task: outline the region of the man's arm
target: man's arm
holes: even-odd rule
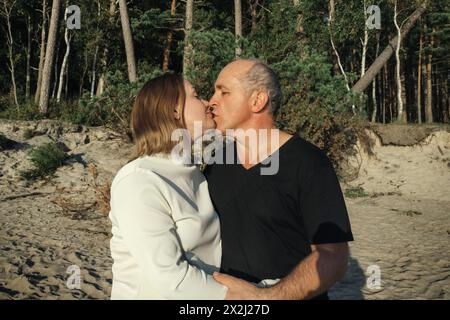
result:
[[[292,272],[271,288],[258,288],[246,281],[224,274],[214,274],[214,278],[219,282],[228,287],[226,299],[233,300],[249,299],[254,300],[274,299],[285,300],[293,299],[297,300],[304,299],[310,299],[326,291],[340,279],[344,276],[347,268],[349,249],[346,241],[341,243],[313,245],[311,253],[294,268]]]
[[[328,244],[312,245],[312,252],[294,268],[292,272],[271,288],[267,288],[266,296],[270,299],[282,299],[286,300],[291,299],[310,299],[326,291],[345,275],[347,269],[348,257],[349,252],[347,242],[342,243]]]

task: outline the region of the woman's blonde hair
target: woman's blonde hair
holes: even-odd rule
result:
[[[173,148],[178,142],[171,139],[172,132],[179,128],[186,128],[183,115],[186,98],[186,94],[183,77],[181,75],[165,74],[146,82],[138,94],[135,100],[132,111],[130,125],[136,149],[134,158],[160,153],[169,154]],[[175,111],[179,107],[181,117],[179,120],[175,118]]]

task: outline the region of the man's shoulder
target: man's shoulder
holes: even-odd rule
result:
[[[307,166],[319,164],[328,164],[329,160],[325,152],[317,146],[301,137],[299,134],[294,134],[288,148],[286,148],[286,151],[282,156],[286,157],[288,161],[293,161],[302,165]]]

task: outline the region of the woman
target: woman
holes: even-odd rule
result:
[[[111,188],[111,205],[110,218],[112,222],[111,254],[114,261],[111,299],[224,299],[227,289],[213,279],[212,273],[219,270],[221,255],[221,245],[219,220],[211,202],[205,178],[195,165],[180,164],[171,160],[170,154],[177,142],[170,139],[175,129],[185,128],[194,138],[194,121],[201,121],[203,131],[214,128],[215,124],[205,102],[199,99],[191,84],[180,76],[167,74],[146,82],[134,102],[131,118],[131,126],[136,146],[137,158],[121,168],[113,180]]]

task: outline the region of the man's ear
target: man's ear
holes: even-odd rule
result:
[[[267,92],[262,90],[257,90],[256,92],[255,90],[251,96],[251,110],[256,113],[261,112],[266,106],[269,100],[269,98]]]

